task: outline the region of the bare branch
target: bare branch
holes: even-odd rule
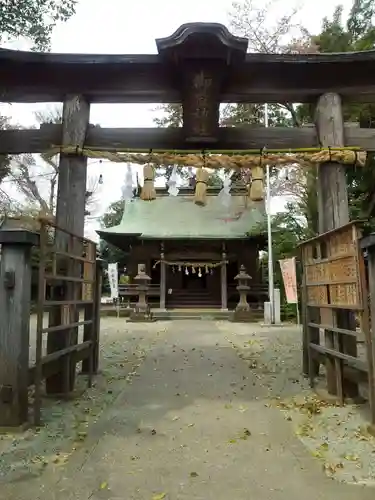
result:
[[[299,12],[299,8],[293,8],[287,13],[280,18],[276,15],[281,5],[281,0],[271,0],[265,3],[258,0],[241,0],[233,3],[231,12],[229,14],[230,22],[232,30],[236,34],[247,37],[249,41],[249,51],[254,52],[263,52],[268,53],[287,52],[291,39],[300,40],[311,40],[307,32],[296,20],[296,16]],[[281,11],[285,11],[284,2]]]
[[[46,110],[40,111],[35,112],[35,117],[39,124],[47,123],[58,124],[62,124],[62,106],[60,105],[58,106],[51,107]],[[55,170],[56,174],[58,174],[58,157],[57,155],[51,158],[50,156],[42,153],[41,155],[42,159],[47,163]]]
[[[99,198],[100,190],[100,180],[97,178],[92,176],[87,178],[86,202],[86,216],[88,220],[98,219],[99,215],[98,212],[100,208]]]
[[[33,203],[37,202],[40,208],[47,213],[50,213],[50,208],[41,194],[36,181],[31,174],[32,169],[36,167],[36,162],[34,157],[30,154],[18,155],[12,160],[16,168],[13,168],[10,174],[10,177],[14,182],[16,186],[22,193],[28,201]]]

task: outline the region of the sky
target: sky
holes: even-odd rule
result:
[[[53,32],[51,52],[63,53],[151,54],[156,52],[155,38],[170,36],[180,25],[189,22],[218,22],[228,26],[228,14],[231,9],[232,0],[144,0],[136,2],[129,2],[125,0],[80,0],[75,15],[68,22],[56,26]],[[122,104],[96,104],[91,106],[90,122],[106,127],[154,127],[153,119],[157,114],[156,105]],[[346,8],[350,7],[352,0],[317,0],[313,1],[279,0],[277,6],[270,14],[270,24],[273,17],[281,17],[297,6],[301,7],[296,19],[312,33],[319,33],[322,17],[331,15],[336,5],[340,3]],[[121,198],[121,187],[125,172],[121,165],[95,162],[89,166],[89,176],[94,179],[103,174],[103,185],[100,185],[98,214],[103,212],[110,203]],[[52,106],[40,104],[3,104],[0,108],[1,112],[10,116],[12,121],[25,127],[37,124],[33,113]],[[19,50],[29,50],[28,44],[20,40],[7,44],[7,47]],[[282,209],[284,200],[273,199],[272,204],[272,213]],[[87,236],[96,237],[95,229],[99,222],[91,222],[87,229]],[[255,4],[264,4],[265,0],[254,0]]]

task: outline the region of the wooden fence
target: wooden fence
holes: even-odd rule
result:
[[[50,395],[64,398],[74,390],[77,363],[82,361],[82,372],[87,374],[89,386],[98,366],[98,356],[101,280],[101,264],[96,258],[96,245],[91,241],[76,236],[48,222],[42,222],[39,234],[21,228],[0,230],[0,243],[2,247],[0,268],[0,426],[9,427],[22,425],[29,420],[30,398],[33,392],[28,389],[34,385],[33,419],[37,426],[41,421],[41,402],[44,389]],[[30,333],[32,248],[37,250],[39,262],[36,338],[35,343],[35,361],[30,366]],[[83,333],[83,340],[79,341],[79,333]]]
[[[327,391],[337,396],[342,404],[346,396],[355,398],[358,394],[358,383],[346,375],[345,366],[366,374],[369,384],[369,395],[373,423],[375,423],[375,405],[372,361],[371,356],[371,340],[369,324],[367,292],[364,261],[359,245],[361,234],[359,222],[352,222],[301,244],[303,275],[303,283],[302,290],[304,310],[304,371],[308,374],[312,387],[319,372],[319,366],[323,358],[326,369]],[[360,335],[366,339],[366,359],[358,357],[357,346]],[[324,342],[320,340],[322,331],[324,335]],[[357,330],[358,323],[362,331]]]
[[[36,426],[40,423],[42,384],[42,380],[46,380],[46,391],[53,394],[66,395],[74,389],[76,366],[82,360],[82,371],[88,375],[88,385],[91,386],[93,373],[97,370],[98,354],[101,283],[101,268],[96,259],[96,244],[90,240],[76,236],[48,222],[42,222],[40,232],[40,255],[38,289],[36,341],[36,357],[35,366],[30,369],[30,383],[35,385],[34,408],[34,419]],[[43,355],[43,335],[47,335],[47,354]],[[78,342],[78,330],[83,326],[83,342]],[[47,284],[50,288],[50,298],[46,297]],[[48,326],[43,325],[47,312]],[[79,317],[82,310],[83,318]]]

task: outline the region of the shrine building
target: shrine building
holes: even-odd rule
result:
[[[122,294],[136,297],[134,279],[141,264],[145,265],[147,274],[151,277],[149,296],[149,301],[152,306],[162,309],[195,308],[215,308],[223,310],[233,309],[239,301],[234,278],[243,264],[251,278],[248,301],[255,308],[260,308],[267,299],[267,286],[262,284],[258,253],[265,247],[266,239],[264,232],[266,217],[264,201],[254,202],[248,198],[246,186],[232,185],[229,204],[223,204],[218,195],[220,188],[207,188],[207,202],[205,206],[199,206],[194,203],[194,188],[180,188],[178,196],[169,195],[166,188],[156,188],[156,200],[144,201],[137,197],[124,203],[123,217],[119,225],[98,231],[99,236],[107,242],[129,253],[127,271],[130,278],[129,286],[122,287]]]

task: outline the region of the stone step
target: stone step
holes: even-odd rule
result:
[[[207,294],[172,294],[167,297],[171,300],[179,300],[183,298],[191,300],[203,299],[210,300],[217,300],[217,297]]]
[[[211,307],[211,304],[214,308],[216,306],[220,306],[220,301],[214,300],[205,299],[199,300],[201,299],[196,299],[180,298],[182,299],[168,300],[167,303],[170,307],[179,307],[178,304],[184,304],[182,305],[188,304],[186,305],[191,304],[191,307],[198,307],[199,309],[199,304],[203,304],[207,304],[207,307]],[[204,305],[200,308],[206,308],[206,306]]]
[[[216,302],[167,302],[166,307],[168,309],[221,309],[221,305]]]
[[[167,301],[166,306],[168,308],[196,308],[200,309],[205,308],[220,308],[221,304],[216,301],[212,301],[204,300],[200,301],[184,300],[177,300],[173,301]]]
[[[170,309],[166,311],[162,311],[156,308],[151,308],[152,313],[154,320],[227,320],[232,316],[232,311],[221,311],[220,308],[201,308],[188,307],[182,308]],[[113,307],[102,307],[101,312],[101,316],[112,316],[129,317],[130,309],[126,309],[122,308],[117,311],[117,309]],[[255,322],[263,320],[263,311],[259,310],[254,310],[252,316]]]
[[[176,310],[161,311],[153,310],[153,318],[160,320],[194,320],[192,319],[201,320],[228,320],[232,312],[228,311],[222,311],[219,309],[185,309],[181,310],[175,309]]]

